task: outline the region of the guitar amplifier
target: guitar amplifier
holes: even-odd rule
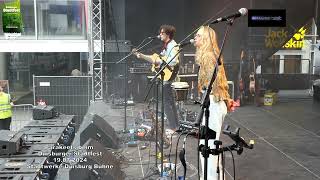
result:
[[[151,73],[151,72],[150,68],[146,68],[142,67],[138,68],[137,67],[135,68],[130,68],[129,71],[131,74],[147,74]]]
[[[22,148],[25,143],[24,133],[20,132],[14,132],[7,130],[0,130],[0,155],[10,155],[18,153]]]
[[[35,120],[39,120],[50,119],[58,116],[58,114],[55,109],[54,106],[47,106],[39,105],[35,107],[34,106],[33,113],[33,119]]]
[[[151,66],[152,64],[148,62],[140,62],[143,60],[133,60],[132,63],[131,67],[129,68],[129,72],[132,74],[148,74],[152,72],[151,70]]]

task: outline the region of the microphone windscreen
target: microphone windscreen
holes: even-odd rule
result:
[[[240,12],[241,16],[243,16],[247,15],[248,11],[249,10],[245,8],[241,8],[240,10],[239,8],[239,14]]]

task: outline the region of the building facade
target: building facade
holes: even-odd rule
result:
[[[83,53],[88,52],[87,30],[86,15],[87,4],[86,0],[34,0],[30,1],[24,0],[20,0],[20,7],[23,26],[23,30],[20,37],[16,37],[14,40],[6,39],[4,34],[2,21],[0,21],[0,79],[4,79],[9,80],[12,91],[28,91],[32,86],[32,75],[70,75],[72,69],[81,69],[81,60],[88,60]],[[0,19],[2,19],[3,12],[1,8],[0,12]],[[3,2],[0,2],[1,6],[3,6]]]

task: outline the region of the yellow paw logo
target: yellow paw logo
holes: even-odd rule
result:
[[[306,30],[304,27],[301,27],[297,33],[296,34],[295,33],[293,37],[298,41],[302,40],[304,38]]]

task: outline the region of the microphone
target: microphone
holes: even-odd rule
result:
[[[160,35],[156,35],[158,36],[152,36],[146,38],[148,39],[160,39]]]
[[[231,15],[223,17],[221,17],[211,22],[210,24],[213,24],[218,23],[223,21],[227,21],[229,19],[234,18],[238,18],[238,17],[247,15],[248,11],[248,9],[244,8],[242,8],[238,10],[239,11]]]
[[[180,46],[178,47],[183,47],[189,44],[194,44],[195,40],[193,39],[188,40],[190,41],[186,41],[176,45]]]
[[[130,41],[126,41],[123,43],[127,46],[135,46],[133,45],[132,45]]]

